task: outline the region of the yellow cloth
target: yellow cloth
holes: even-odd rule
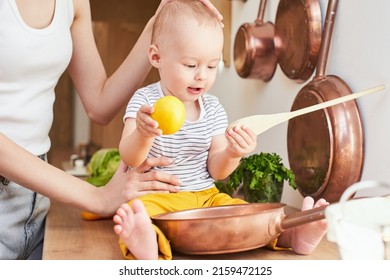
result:
[[[283,247],[277,246],[278,241],[278,237],[277,237],[267,245],[267,248],[277,251],[286,250],[292,250],[292,248],[287,247]]]
[[[232,197],[224,193],[220,193],[216,187],[214,187],[203,191],[193,192],[163,193],[151,194],[143,196],[139,198],[144,204],[150,218],[151,217],[160,214],[170,212],[190,209],[195,208],[209,207],[216,206],[238,204],[243,204],[248,203],[241,199]],[[172,260],[172,253],[169,241],[161,230],[157,226],[153,225],[156,231],[159,249],[159,259],[164,260]],[[121,239],[119,241],[120,247],[126,259],[135,259]],[[271,242],[271,248],[276,250],[280,248]],[[131,201],[128,203],[131,205]]]

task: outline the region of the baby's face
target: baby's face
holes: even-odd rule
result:
[[[162,86],[165,94],[174,95],[183,101],[193,101],[197,100],[199,96],[208,91],[213,85],[216,78],[218,65],[220,61],[223,47],[223,32],[220,25],[206,24],[201,25],[196,21],[192,19],[188,19],[182,25],[174,27],[175,31],[163,43],[159,45],[160,55],[160,65],[159,69]]]

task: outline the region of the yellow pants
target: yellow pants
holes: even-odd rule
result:
[[[159,194],[150,194],[137,198],[143,202],[150,217],[158,214],[189,209],[225,205],[248,203],[241,199],[232,197],[224,193],[220,193],[216,187],[202,191],[194,192],[165,193]],[[159,259],[168,260],[172,260],[172,253],[169,241],[157,226],[153,225],[156,231],[159,250]],[[130,259],[135,259],[121,239],[119,241],[120,247],[125,258]],[[128,202],[131,206],[132,201]]]

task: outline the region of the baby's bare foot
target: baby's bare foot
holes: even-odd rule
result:
[[[289,233],[290,241],[292,249],[298,254],[305,254],[303,255],[311,254],[321,241],[327,230],[327,226],[326,219],[318,221],[309,223],[293,228]],[[317,207],[329,204],[326,200],[322,199],[318,200],[315,204],[313,198],[309,197],[305,197],[303,201],[302,207],[302,211],[308,210]]]
[[[113,219],[116,224],[114,227],[114,231],[121,239],[136,259],[158,259],[158,248],[155,230],[153,228],[150,219],[142,202],[138,200],[134,200],[131,207],[127,204],[123,204],[117,211]]]

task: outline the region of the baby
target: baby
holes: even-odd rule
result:
[[[161,230],[151,222],[150,217],[161,213],[194,208],[247,203],[245,201],[219,192],[213,181],[224,179],[238,167],[241,158],[253,152],[256,146],[257,136],[248,128],[239,126],[227,130],[227,117],[224,109],[215,96],[210,95],[208,91],[214,84],[223,46],[223,32],[220,22],[198,0],[176,0],[165,5],[156,18],[152,38],[152,44],[149,49],[149,57],[151,64],[159,70],[160,81],[138,90],[130,101],[125,114],[125,124],[119,148],[123,161],[130,167],[136,167],[148,157],[169,157],[173,163],[163,169],[180,178],[182,182],[179,193],[148,194],[121,206],[114,217],[115,226],[114,231],[120,238],[120,245],[125,257],[131,259],[172,259],[172,254],[169,241]],[[151,117],[154,102],[166,95],[176,96],[182,101],[186,109],[186,119],[182,128],[174,135],[163,135],[156,122]],[[322,221],[295,228],[286,232],[272,242],[273,246],[291,247],[296,253],[307,254],[312,252],[326,232],[326,223]],[[320,200],[314,205],[313,199],[305,198],[301,209],[307,209],[326,204],[326,200]]]

